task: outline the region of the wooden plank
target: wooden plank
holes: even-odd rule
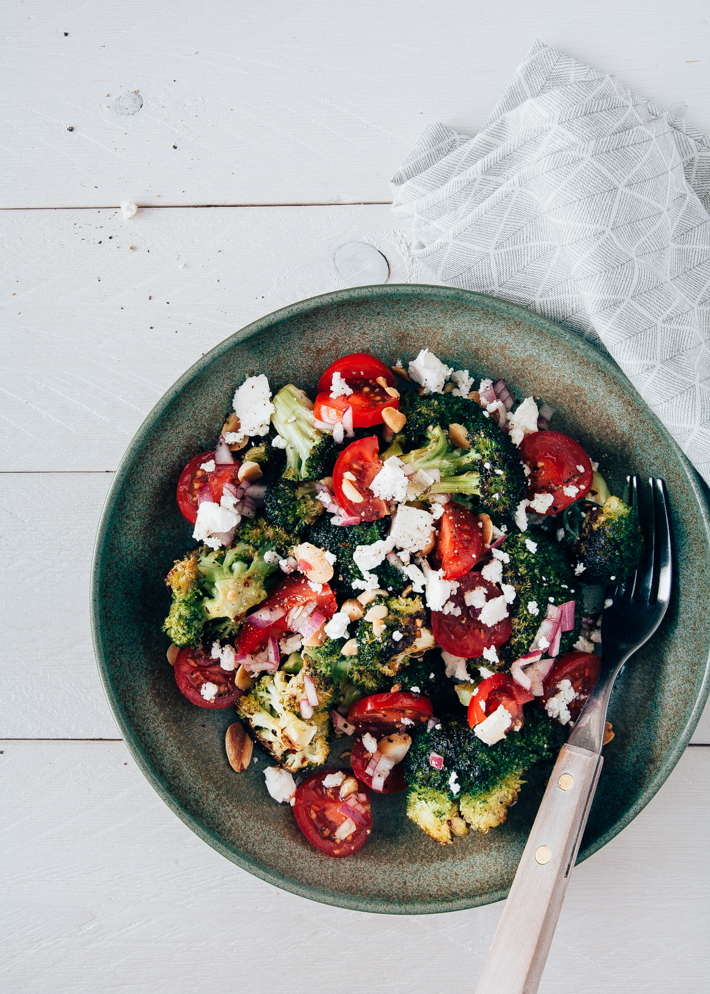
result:
[[[644,96],[665,106],[685,100],[691,123],[710,131],[707,19],[698,3],[669,4],[654,0],[640,10],[636,0],[600,0],[573,8],[563,0],[539,4],[493,0],[447,0],[433,5],[400,0],[375,7],[367,0],[356,0],[346,5],[307,0],[295,6],[287,0],[261,4],[212,3],[209,16],[190,16],[182,2],[113,0],[91,5],[38,0],[30,6],[17,0],[5,5],[0,61],[4,97],[1,206],[103,206],[129,199],[145,204],[323,203],[390,200],[389,180],[426,124],[439,120],[469,133],[480,127],[536,37],[603,71],[614,73]]]
[[[0,470],[113,470],[144,417],[170,385],[198,358],[230,334],[264,314],[299,299],[344,286],[332,264],[333,251],[345,241],[364,238],[386,251],[394,281],[407,281],[412,273],[388,206],[353,207],[145,210],[126,222],[116,210],[31,211],[5,212],[0,240],[0,268],[6,289],[0,304],[5,331],[0,377]]]
[[[22,474],[0,474],[0,582],[6,593],[0,605],[0,625],[8,645],[25,646],[30,629],[33,661],[33,693],[28,695],[23,681],[7,677],[0,703],[0,735],[21,738],[116,738],[118,733],[103,693],[95,663],[89,625],[89,585],[94,536],[113,474],[48,473]],[[710,704],[693,736],[693,743],[710,743]],[[37,591],[41,589],[41,609],[31,611],[31,630],[28,626],[27,604],[36,604]],[[14,659],[5,659],[8,674],[14,674]]]
[[[287,989],[295,994],[330,989],[335,981],[344,994],[426,994],[444,989],[474,990],[501,911],[501,905],[450,914],[419,917],[381,917],[317,905],[267,885],[228,863],[194,836],[156,796],[134,766],[123,743],[4,742],[1,759],[4,781],[1,922],[4,937],[1,956],[5,990],[26,994],[45,994],[50,976],[53,994],[171,994],[175,991],[222,994],[238,989],[245,994]],[[542,994],[616,994],[620,991],[653,994],[705,989],[710,962],[706,939],[710,854],[706,798],[710,783],[710,749],[690,749],[660,794],[620,836],[574,872],[541,988]]]

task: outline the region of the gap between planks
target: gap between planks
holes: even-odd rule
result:
[[[360,206],[392,206],[393,200],[359,200],[357,201],[321,201],[299,202],[279,202],[209,203],[189,204],[167,203],[159,205],[138,203],[136,206],[141,210],[190,209],[258,208],[345,207]],[[119,210],[121,205],[113,204],[107,204],[98,206],[73,206],[59,205],[50,207],[42,206],[0,206],[0,211],[13,211],[17,212],[28,211],[57,210],[78,211]]]

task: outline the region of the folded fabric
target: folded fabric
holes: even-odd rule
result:
[[[707,137],[623,87],[613,76],[602,75],[537,41],[479,133],[472,139],[439,124],[429,126],[393,180],[395,214],[413,219],[414,254],[439,281],[517,302],[577,331],[607,349],[706,480],[710,483],[710,143]]]

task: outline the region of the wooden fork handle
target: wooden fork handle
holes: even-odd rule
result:
[[[476,994],[535,994],[538,989],[566,891],[569,877],[577,854],[603,762],[601,755],[567,744],[560,751],[511,888]]]

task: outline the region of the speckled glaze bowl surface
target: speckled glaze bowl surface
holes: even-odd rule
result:
[[[300,302],[263,318],[224,341],[187,371],[151,412],[128,449],[109,495],[98,535],[93,578],[93,625],[96,655],[110,704],[137,763],[163,799],[201,838],[233,862],[269,882],[316,901],[366,911],[413,914],[457,910],[503,899],[510,885],[541,795],[542,782],[529,782],[504,825],[484,836],[473,833],[445,848],[433,843],[405,817],[405,796],[373,797],[375,829],[365,848],[349,859],[329,859],[308,845],[287,806],[275,804],[266,794],[262,770],[270,763],[263,752],[241,776],[229,768],[223,742],[235,711],[198,709],[181,697],[165,655],[167,640],[160,628],[170,600],[162,577],[192,543],[190,527],[176,508],[175,489],[180,470],[195,453],[211,447],[230,407],[233,390],[247,375],[264,372],[276,389],[288,381],[312,389],[326,365],[348,351],[368,351],[388,362],[411,359],[426,345],[452,366],[505,379],[515,396],[539,395],[558,409],[554,426],[576,437],[617,489],[628,472],[665,477],[672,504],[677,578],[671,605],[660,631],[619,676],[609,712],[617,736],[605,750],[605,765],[579,856],[586,859],[624,828],[664,783],[689,740],[707,696],[710,647],[707,607],[710,597],[710,516],[697,476],[664,429],[615,365],[581,338],[521,308],[458,289],[399,285],[356,288]]]

